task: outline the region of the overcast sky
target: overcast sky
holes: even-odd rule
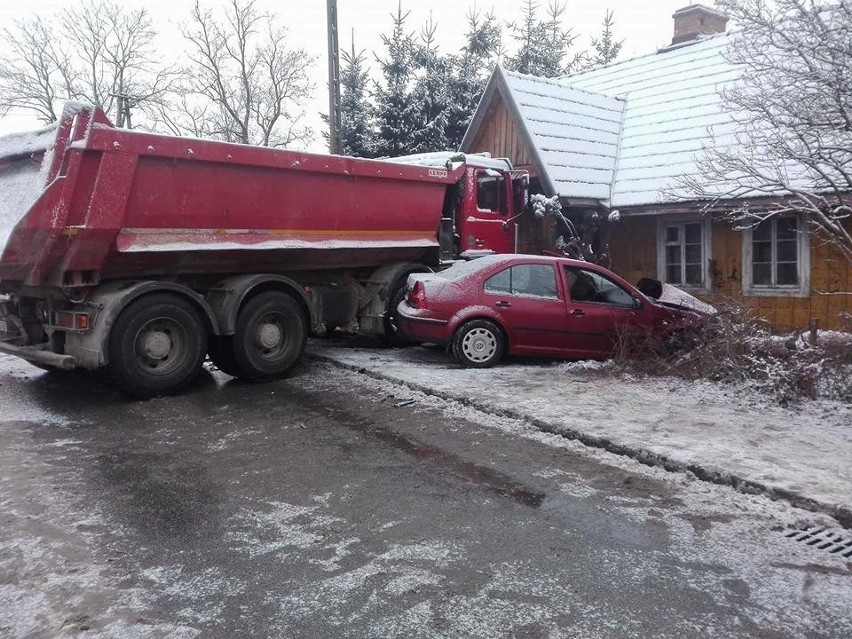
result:
[[[580,48],[589,48],[591,38],[600,34],[603,17],[608,8],[614,11],[616,36],[625,41],[619,60],[653,52],[672,40],[672,12],[692,3],[688,0],[568,0],[563,22],[579,36],[576,43]],[[257,0],[278,13],[290,30],[291,46],[304,48],[317,59],[313,67],[316,87],[315,99],[309,107],[316,138],[310,150],[322,150],[319,111],[327,112],[327,73],[326,0]],[[519,21],[521,3],[504,0],[402,0],[403,11],[410,11],[408,29],[418,32],[431,14],[438,26],[437,38],[442,51],[449,52],[461,46],[466,28],[466,15],[474,6],[486,11],[492,8],[502,22]],[[381,34],[389,33],[392,24],[391,13],[395,11],[399,0],[338,0],[340,47],[349,49],[353,30],[356,49],[381,52]],[[178,26],[187,19],[194,0],[142,0],[131,5],[148,9],[161,35],[160,47],[166,56],[179,56],[183,46]],[[0,25],[10,25],[14,20],[36,13],[48,15],[68,5],[68,0],[35,0],[28,2],[0,1]],[[0,133],[33,128],[38,124],[31,117],[10,115],[0,122]],[[202,0],[202,6],[220,6],[228,0]],[[514,48],[504,28],[504,41],[511,52]],[[549,0],[538,0],[543,8]],[[369,62],[376,67],[372,54]],[[705,0],[705,4],[712,5],[712,0]],[[0,57],[4,54],[0,43]]]

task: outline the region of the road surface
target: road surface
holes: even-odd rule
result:
[[[313,361],[300,366],[290,379],[266,385],[247,385],[210,371],[185,396],[131,402],[86,375],[46,374],[10,358],[0,357],[0,632],[2,637],[523,637],[852,637],[852,563],[783,537],[787,527],[826,523],[820,516],[637,463],[536,431],[528,425],[494,417]]]

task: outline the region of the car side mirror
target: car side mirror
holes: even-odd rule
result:
[[[641,299],[634,297],[632,299],[632,308],[634,309],[638,309],[642,308],[643,304]]]
[[[502,226],[502,230],[504,231],[508,231],[510,230],[510,226],[508,222],[507,221],[503,221]]]

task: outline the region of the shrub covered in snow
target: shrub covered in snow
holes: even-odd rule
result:
[[[819,331],[814,342],[808,332],[797,332],[781,335],[772,333],[765,321],[756,318],[750,310],[740,305],[731,303],[723,306],[701,334],[680,342],[665,355],[648,349],[621,349],[618,363],[626,369],[636,373],[674,375],[690,379],[703,379],[732,383],[774,396],[782,404],[808,399],[821,398],[852,402],[852,332]]]

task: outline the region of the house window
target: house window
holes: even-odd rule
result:
[[[683,219],[660,220],[658,228],[658,279],[673,285],[693,289],[708,290],[710,285],[707,269],[710,258],[710,229],[708,220]]]
[[[809,248],[808,234],[804,230],[802,220],[794,216],[777,216],[763,221],[751,228],[746,230],[744,238],[744,292],[756,295],[808,294]]]

